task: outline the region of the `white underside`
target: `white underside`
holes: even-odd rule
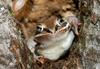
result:
[[[49,59],[52,60],[56,60],[60,58],[60,56],[61,56],[70,48],[75,36],[73,32],[73,31],[68,32],[70,33],[66,32],[65,34],[61,35],[62,36],[57,38],[63,38],[63,39],[56,41],[53,43],[49,45],[52,47],[48,48],[44,49],[45,50],[40,50],[40,54],[44,56],[44,57]],[[68,33],[68,34],[67,35],[67,33]]]

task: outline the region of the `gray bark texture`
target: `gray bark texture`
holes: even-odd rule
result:
[[[9,0],[0,0],[0,69],[100,69],[100,0],[79,0],[79,4],[78,2],[80,8],[79,8],[81,12],[79,16],[79,18],[83,21],[82,26],[80,30],[80,35],[78,39],[73,43],[73,47],[70,49],[69,54],[70,55],[65,55],[65,57],[60,60],[56,61],[49,61],[48,59],[48,62],[42,65],[37,62],[36,64],[33,58],[33,54],[32,54],[30,49],[32,46],[32,42],[31,38],[27,47],[27,45],[23,39],[22,36],[21,31],[16,28],[16,26],[17,20],[13,18],[12,14],[9,12],[8,5]],[[82,8],[81,8],[84,4],[86,6]],[[78,0],[74,0],[76,1]]]
[[[9,15],[8,16],[9,12],[7,8],[5,4],[4,6],[5,3],[2,1],[0,1],[0,69],[12,69],[10,68],[15,69],[17,69],[12,67],[15,66],[15,61],[16,63],[14,55],[13,56],[13,52],[12,54],[11,51],[9,49],[11,41],[11,37],[15,37],[16,39],[17,35],[15,33],[16,28],[15,27],[14,29],[15,25],[13,18]]]

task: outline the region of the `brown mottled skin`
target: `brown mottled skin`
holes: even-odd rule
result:
[[[20,24],[24,35],[26,39],[28,39],[32,36],[33,32],[36,32],[36,28],[39,24],[43,26],[43,28],[47,29],[52,32],[46,32],[48,31],[44,32],[44,31],[39,34],[42,35],[40,34],[45,33],[45,36],[39,36],[39,38],[37,37],[38,38],[34,37],[37,39],[36,42],[39,42],[37,41],[38,39],[40,43],[42,42],[50,39],[50,42],[52,37],[53,38],[51,34],[55,34],[56,37],[60,36],[58,34],[60,34],[61,32],[61,34],[66,32],[66,30],[65,29],[60,31],[57,33],[55,32],[58,30],[55,30],[56,25],[55,22],[58,17],[59,16],[60,16],[66,20],[69,22],[67,23],[70,23],[72,28],[77,36],[78,35],[79,35],[78,31],[78,27],[80,24],[80,23],[77,17],[76,16],[76,11],[75,13],[76,8],[74,3],[73,0],[14,0],[13,3],[12,10],[15,17],[15,18],[19,20],[22,24]],[[15,4],[19,1],[21,1],[22,4],[17,5]],[[43,63],[40,59],[39,61],[42,63]],[[47,36],[47,38],[43,38],[45,37]],[[39,40],[40,38],[42,40]],[[23,7],[22,5],[23,3]],[[34,31],[31,31],[32,30]],[[49,37],[50,35],[50,38]]]

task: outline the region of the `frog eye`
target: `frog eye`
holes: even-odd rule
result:
[[[57,26],[62,27],[66,26],[67,22],[63,19],[61,18],[56,20],[58,21],[56,22]]]
[[[44,26],[42,25],[38,25],[37,28],[37,32],[39,33],[43,32],[44,28]]]
[[[65,22],[64,21],[61,17],[60,22],[61,23]]]

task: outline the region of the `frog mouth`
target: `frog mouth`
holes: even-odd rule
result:
[[[46,44],[46,45],[50,43],[52,43],[52,41],[59,40],[63,39],[63,34],[67,34],[66,35],[70,32],[71,28],[71,24],[67,22],[64,23],[56,26],[56,28],[57,28],[55,32],[42,32],[38,34],[34,37],[34,41],[37,43],[42,44]],[[56,20],[56,22],[57,22],[57,21]]]
[[[72,30],[72,25],[68,22],[66,22],[62,24],[57,24],[56,28],[57,27],[58,28],[54,31],[56,32],[42,32],[36,35],[33,40],[35,41],[33,42],[36,42],[34,53],[36,56],[43,56],[43,57],[48,59],[51,60],[57,60],[58,59],[70,48],[75,36],[73,31]]]
[[[75,36],[74,35],[72,30],[71,32],[71,24],[67,22],[66,21],[66,25],[64,27],[63,24],[60,26],[61,25],[57,26],[58,28],[54,33],[50,33],[48,32],[37,34],[34,39],[34,40],[37,44],[35,50],[36,48],[35,53],[36,55],[43,56],[48,59],[53,60],[57,60],[65,51],[69,49]]]

